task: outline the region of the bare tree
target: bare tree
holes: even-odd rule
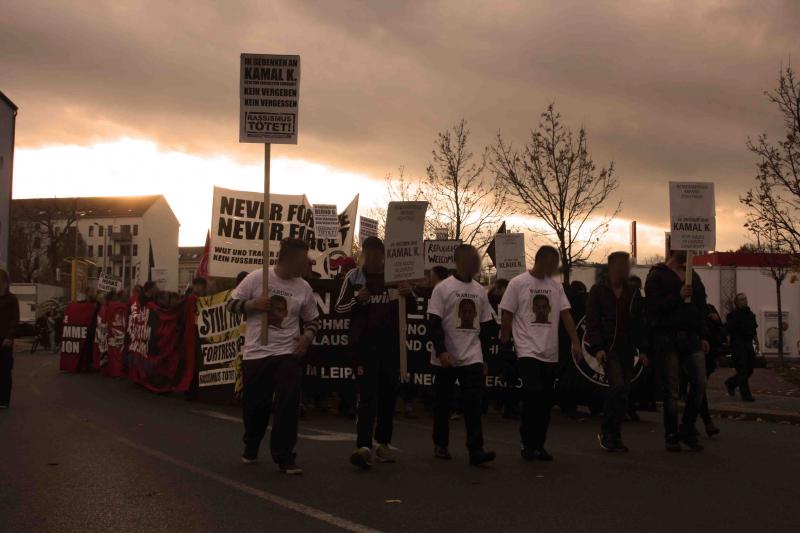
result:
[[[621,211],[621,201],[608,211],[602,209],[618,187],[613,162],[598,170],[588,150],[587,133],[582,126],[575,136],[571,129],[561,123],[561,116],[551,103],[543,114],[537,130],[531,131],[530,139],[521,151],[506,143],[499,133],[492,151],[491,167],[499,181],[507,185],[521,208],[546,224],[546,230],[531,228],[533,232],[554,242],[560,253],[565,283],[569,283],[572,265],[587,261],[608,230],[610,221]]]
[[[428,183],[432,193],[432,215],[439,227],[446,227],[450,238],[457,239],[480,248],[485,247],[493,237],[495,231],[502,221],[503,217],[510,213],[505,183],[488,177],[486,172],[488,148],[484,148],[477,157],[469,148],[469,139],[470,133],[466,121],[463,119],[449,130],[438,133],[432,152],[432,161],[427,168]]]
[[[785,132],[784,138],[773,145],[766,133],[761,134],[756,141],[748,140],[747,147],[759,160],[754,188],[750,189],[739,201],[750,209],[746,226],[756,235],[774,234],[775,242],[781,249],[789,251],[794,254],[800,254],[800,180],[800,82],[792,68],[788,66],[780,72],[777,90],[773,92],[764,92],[769,101],[776,105],[783,117]]]

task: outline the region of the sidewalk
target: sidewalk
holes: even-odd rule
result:
[[[738,394],[734,397],[729,396],[725,389],[724,381],[735,372],[730,368],[722,368],[716,370],[710,378],[708,386],[708,393],[709,404],[712,412],[721,416],[727,416],[783,422],[800,423],[800,385],[796,385],[782,378],[771,369],[757,368],[749,382],[756,402],[743,402]]]

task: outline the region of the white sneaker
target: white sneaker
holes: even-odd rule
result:
[[[374,464],[372,451],[367,447],[360,447],[351,454],[350,461],[352,465],[365,470],[371,468]]]
[[[397,449],[392,447],[388,444],[379,444],[376,449],[376,453],[375,454],[378,460],[383,463],[393,463],[397,461]]]

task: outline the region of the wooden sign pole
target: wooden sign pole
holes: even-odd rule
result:
[[[262,279],[262,296],[269,298],[269,233],[270,193],[270,173],[271,143],[264,143],[264,193],[263,226]],[[261,342],[262,346],[266,346],[268,342],[268,314],[264,312],[261,317]]]
[[[686,262],[685,279],[684,284],[691,286],[693,285],[693,261],[694,251],[687,251],[686,258]],[[691,297],[687,297],[684,301],[687,303],[691,303]]]

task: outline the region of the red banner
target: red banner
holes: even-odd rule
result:
[[[63,323],[60,364],[60,370],[73,373],[90,370],[94,344],[93,340],[95,327],[94,323],[96,308],[96,304],[87,302],[73,302],[68,305],[66,309]]]
[[[128,338],[126,363],[129,379],[156,392],[186,391],[191,383],[195,365],[195,334],[194,319],[195,297],[189,296],[171,309],[162,309],[152,302],[142,306],[138,301],[131,304],[127,327]]]

